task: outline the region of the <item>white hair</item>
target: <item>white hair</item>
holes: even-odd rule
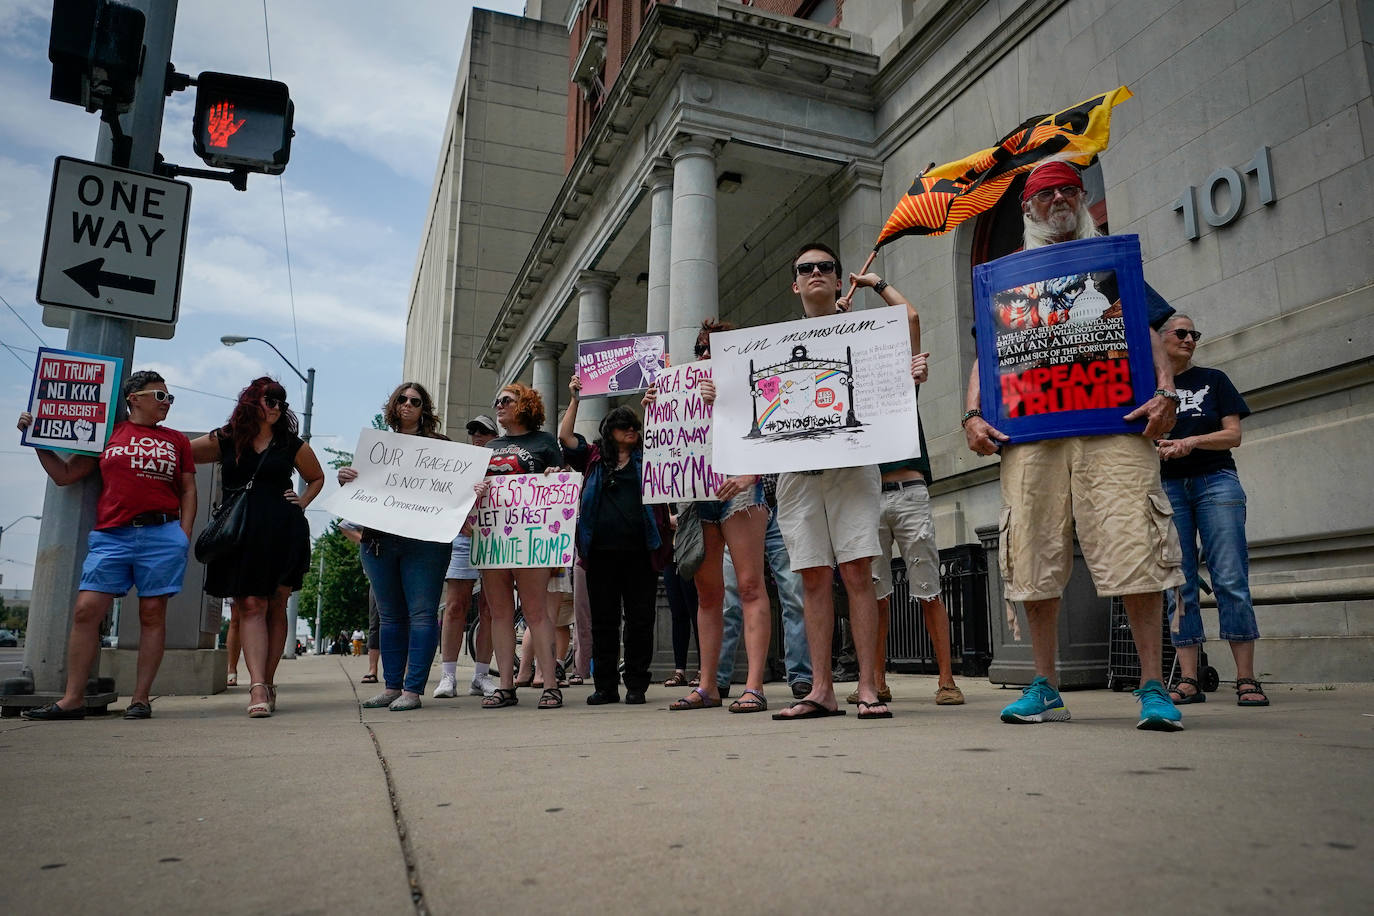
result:
[[[1024,249],[1028,250],[1041,247],[1065,240],[1055,237],[1047,223],[1035,221],[1029,211],[1023,211],[1023,227]],[[1086,194],[1080,194],[1076,208],[1077,226],[1073,239],[1078,240],[1098,237],[1103,234],[1096,225],[1089,209]]]

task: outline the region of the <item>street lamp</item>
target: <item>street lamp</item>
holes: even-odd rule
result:
[[[262,342],[271,348],[283,361],[305,384],[305,402],[303,421],[302,439],[307,443],[311,441],[311,426],[313,410],[313,396],[315,377],[315,369],[309,367],[305,375],[271,342],[261,337],[233,335],[223,335],[220,339],[222,344],[227,347],[252,340]],[[298,614],[298,595],[293,591],[288,602],[288,634],[282,657],[286,659],[295,659],[296,633]],[[297,473],[297,485],[302,491],[304,487],[303,478]]]
[[[4,526],[0,526],[0,538],[2,538],[5,531],[12,527],[20,521],[26,519],[32,519],[41,520],[42,516],[34,514],[30,514],[26,515],[22,515],[15,519],[9,524]]]

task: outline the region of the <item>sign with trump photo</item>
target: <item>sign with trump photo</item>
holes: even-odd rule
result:
[[[1145,421],[1125,422],[1124,416],[1154,396],[1155,375],[1138,236],[1126,235],[1061,243],[1010,255],[974,268],[975,313],[981,406],[985,420],[1016,443],[1071,436],[1141,432]]]

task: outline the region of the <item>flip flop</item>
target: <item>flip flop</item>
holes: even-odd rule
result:
[[[367,674],[360,679],[360,683],[371,684],[379,683],[376,675],[372,674]]]
[[[862,720],[867,719],[892,719],[893,715],[890,710],[885,710],[881,712],[870,712],[872,708],[886,705],[882,700],[870,703],[863,701],[858,701],[857,706],[859,707],[858,718]]]
[[[807,711],[790,715],[785,715],[781,713],[776,713],[771,717],[775,720],[798,720],[823,718],[846,715],[846,710],[842,709],[831,710],[816,701],[808,699],[802,699],[786,708],[807,707]]]

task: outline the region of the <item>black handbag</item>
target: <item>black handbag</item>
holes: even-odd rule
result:
[[[194,551],[196,559],[202,563],[208,564],[223,558],[238,548],[245,538],[248,522],[248,494],[252,487],[257,474],[272,446],[270,443],[260,457],[257,468],[244,487],[225,489],[221,503],[212,508],[211,516],[195,544]]]
[[[673,539],[674,557],[679,576],[689,580],[695,575],[705,558],[704,537],[695,502],[689,504],[678,514],[676,531]]]

